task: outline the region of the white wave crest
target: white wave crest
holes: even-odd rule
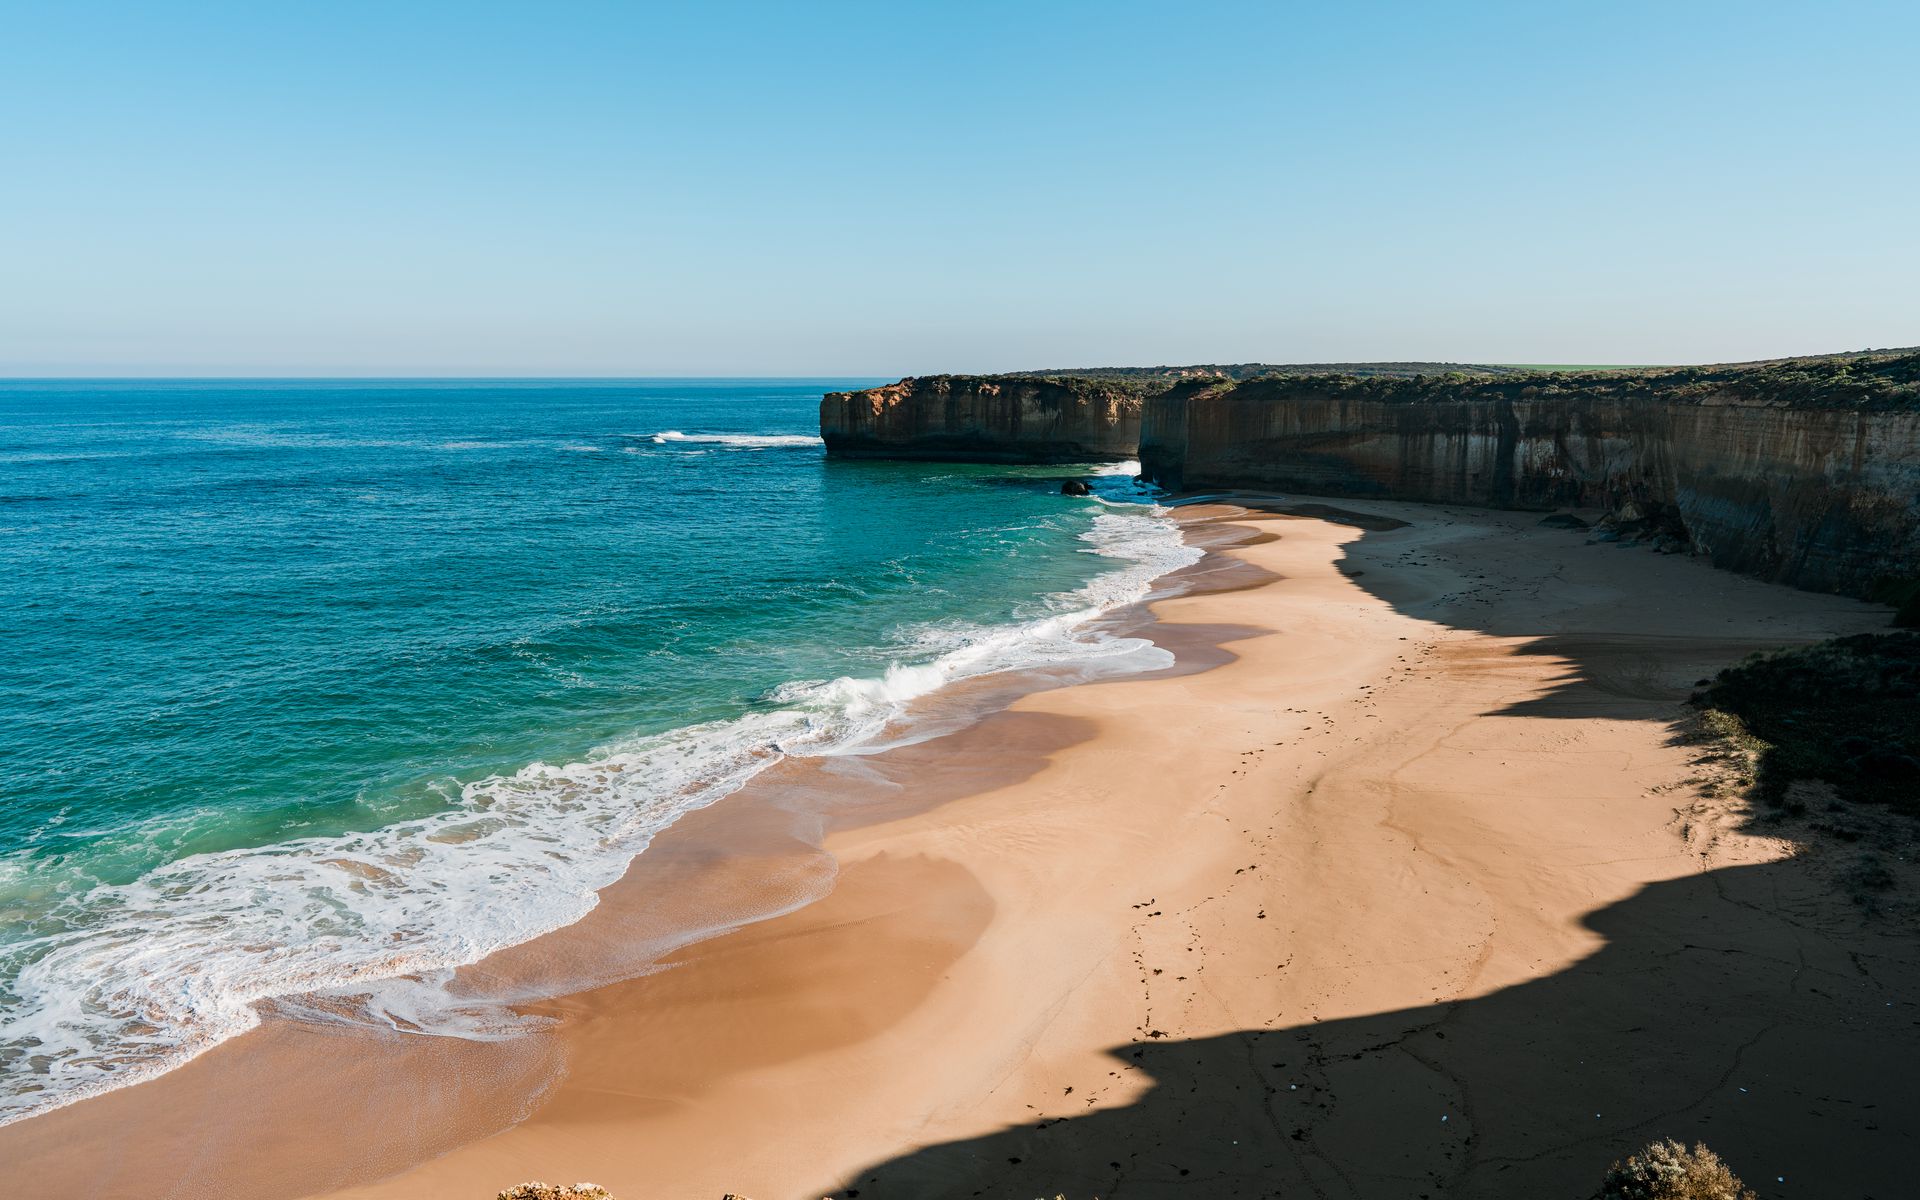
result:
[[[650,441],[656,445],[679,444],[715,445],[738,449],[760,449],[822,446],[823,438],[812,435],[689,434],[678,431],[670,430],[651,434]]]

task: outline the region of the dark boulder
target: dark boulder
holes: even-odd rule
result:
[[[1573,530],[1584,530],[1589,528],[1589,523],[1581,518],[1571,513],[1554,513],[1542,519],[1539,524],[1546,527]]]
[[[1071,479],[1063,482],[1060,488],[1062,494],[1072,496],[1086,496],[1090,494],[1090,487],[1084,481]]]

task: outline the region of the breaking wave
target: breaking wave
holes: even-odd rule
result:
[[[713,445],[739,449],[758,449],[804,447],[816,447],[824,444],[823,439],[813,435],[692,434],[670,430],[652,434],[649,440],[656,445],[680,444]]]
[[[904,632],[893,663],[875,677],[788,682],[768,694],[766,706],[740,716],[617,741],[573,763],[538,763],[466,784],[446,810],[371,830],[195,855],[165,864],[128,883],[95,885],[54,899],[0,963],[0,1124],[158,1075],[259,1024],[262,1001],[295,996],[291,1010],[414,1033],[479,1038],[512,1033],[512,1017],[448,990],[453,969],[582,919],[654,836],[684,814],[719,800],[783,758],[855,752],[906,717],[912,703],[956,681],[1022,668],[1124,658],[1141,669],[1165,665],[1171,658],[1147,641],[1104,633],[1096,618],[1145,597],[1153,580],[1201,557],[1131,480],[1133,464],[1118,464],[1095,477],[1096,514],[1081,540],[1112,567],[1078,589],[1043,598],[1037,615],[1006,624],[937,623]],[[818,439],[728,436],[724,444],[793,445]],[[671,432],[654,439],[702,440]]]

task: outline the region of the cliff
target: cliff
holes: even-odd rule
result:
[[[1888,594],[1920,576],[1920,353],[1904,352],[1664,370],[1363,378],[1341,375],[1180,382],[1147,400],[1139,455],[1146,475],[1174,490],[1244,488],[1528,509],[1598,507],[1616,528],[1667,535],[1725,568],[1804,588],[1858,595]]]
[[[1006,462],[1115,461],[1138,456],[1148,477],[1175,491],[1235,488],[1544,510],[1562,507],[1600,509],[1609,535],[1646,536],[1708,556],[1715,565],[1802,588],[1882,598],[1920,611],[1920,352],[1908,350],[1703,367],[1562,372],[1430,363],[1349,364],[1332,367],[1255,364],[1106,369],[995,376],[931,376],[823,398],[820,429],[831,455]]]
[[[820,428],[829,454],[844,457],[925,459],[994,462],[1122,461],[1136,456],[1145,389],[1129,381],[1085,378],[930,376],[864,390],[826,394],[820,406]]]
[[[1120,461],[1134,458],[1139,450],[1141,416],[1146,400],[1173,387],[1286,376],[1336,373],[1356,378],[1403,378],[1468,369],[1487,376],[1525,373],[1513,368],[1418,362],[1335,364],[1241,364],[1073,369],[995,375],[910,377],[887,386],[825,395],[820,408],[821,433],[829,454],[844,457],[1000,462]]]

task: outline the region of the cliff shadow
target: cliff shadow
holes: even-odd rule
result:
[[[1474,639],[1436,638],[1408,655],[1460,677],[1514,676],[1510,698],[1484,711],[1487,716],[1651,722],[1663,725],[1670,744],[1688,747],[1695,772],[1673,782],[1700,785],[1710,797],[1750,791],[1740,748],[1715,735],[1688,700],[1722,670],[1757,653],[1818,642],[1834,636],[1886,630],[1893,615],[1889,607],[1857,599],[1799,590],[1714,569],[1701,559],[1620,541],[1591,542],[1584,531],[1556,527],[1536,514],[1395,502],[1342,501],[1337,507],[1308,499],[1232,495],[1219,498],[1262,512],[1262,519],[1311,517],[1361,528],[1363,534],[1344,546],[1337,567],[1357,589],[1420,621],[1484,636]],[[1850,804],[1816,788],[1814,793],[1749,806],[1740,820],[1756,831],[1806,844],[1866,841],[1877,846],[1912,849],[1920,824],[1877,805]],[[1837,873],[1884,876],[1849,850]],[[1544,674],[1539,659],[1554,660]]]
[[[852,1173],[832,1197],[1152,1200],[1159,1197],[1363,1197],[1399,1200],[1482,1197],[1582,1200],[1593,1195],[1608,1163],[1659,1136],[1706,1141],[1766,1197],[1894,1197],[1909,1194],[1920,1133],[1920,1006],[1907,935],[1863,924],[1792,860],[1709,872],[1650,885],[1586,919],[1602,948],[1554,974],[1472,999],[1283,1027],[1266,1025],[1190,1040],[1142,1039],[1112,1048],[1101,1072],[1061,1080],[1056,1102],[1029,1121],[976,1138],[928,1146]]]
[[[1911,997],[1920,977],[1909,925],[1874,919],[1846,901],[1812,855],[1759,866],[1731,867],[1649,885],[1585,919],[1600,948],[1552,974],[1465,1000],[1296,1024],[1260,1021],[1210,1037],[1174,1040],[1142,1033],[1081,1077],[1062,1075],[1052,1101],[1023,1122],[979,1137],[924,1147],[848,1175],[834,1197],[1317,1197],[1592,1197],[1608,1163],[1659,1136],[1706,1141],[1766,1197],[1890,1197],[1907,1194],[1920,1118],[1920,1012]],[[1475,669],[1513,671],[1526,682],[1489,715],[1658,722],[1672,739],[1686,738],[1694,682],[1751,652],[1885,623],[1872,607],[1759,583],[1641,548],[1622,549],[1537,525],[1537,516],[1347,502],[1332,511],[1293,506],[1277,515],[1335,520],[1363,529],[1337,564],[1355,586],[1411,617],[1501,640],[1439,638],[1435,652],[1484,656]],[[1559,666],[1541,687],[1539,656]]]

